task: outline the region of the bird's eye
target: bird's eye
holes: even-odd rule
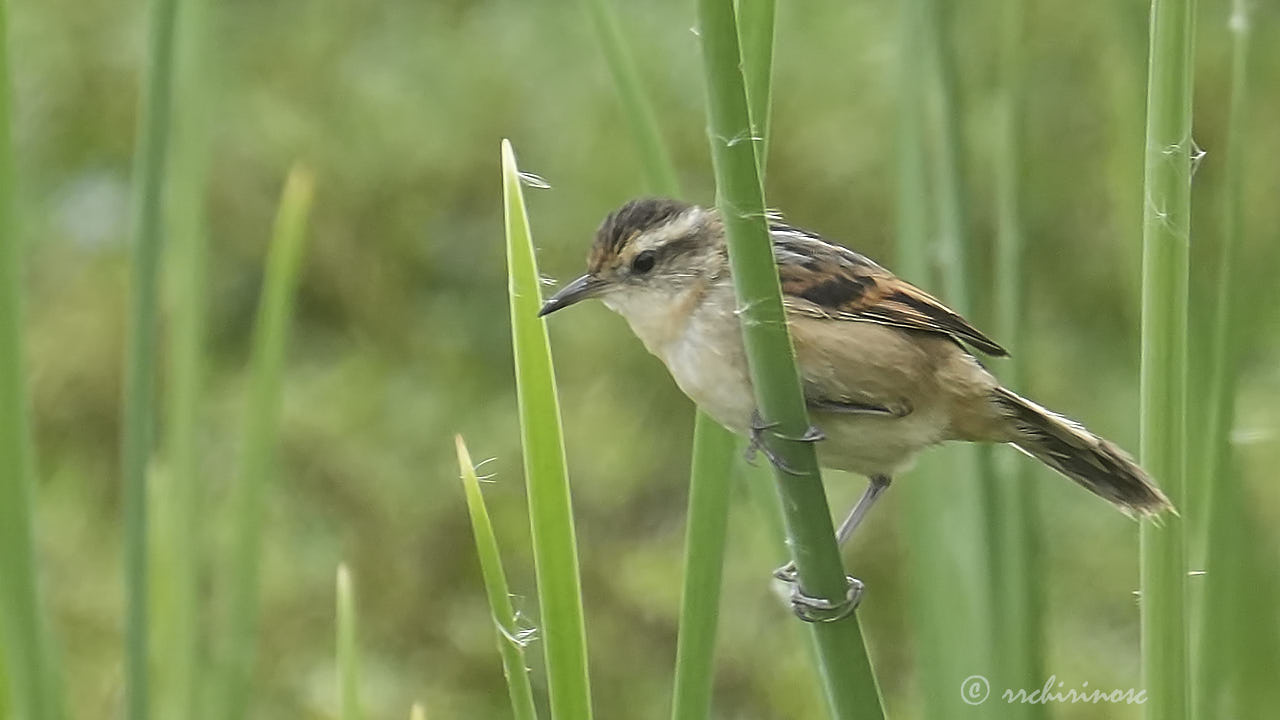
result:
[[[632,262],[632,271],[636,274],[644,274],[652,270],[656,261],[654,251],[643,251],[636,256]]]

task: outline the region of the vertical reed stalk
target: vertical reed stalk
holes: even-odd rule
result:
[[[809,426],[784,314],[775,262],[765,220],[763,195],[755,152],[732,0],[698,0],[697,15],[708,100],[709,136],[717,187],[717,201],[728,236],[730,259],[742,320],[744,340],[761,415],[767,420],[778,422],[778,434],[769,434],[766,443],[797,475],[779,473],[779,489],[785,497],[786,524],[802,587],[807,594],[837,602],[844,598],[847,586],[813,445],[780,439],[782,435],[800,437]],[[883,717],[879,695],[856,616],[837,622],[811,626],[819,651],[819,668],[833,718]]]
[[[640,158],[650,190],[674,195],[678,193],[678,179],[656,120],[656,115],[647,95],[617,18],[608,0],[584,0],[584,6],[594,25],[608,66],[621,100],[626,120],[640,153]]]
[[[709,712],[714,670],[714,656],[730,500],[731,476],[737,443],[733,435],[698,410],[695,417],[684,570],[673,696],[673,718],[703,717]],[[649,191],[680,196],[677,174],[659,128],[653,106],[643,86],[609,0],[586,0],[585,6],[595,26],[634,141],[640,152]],[[759,10],[768,5],[770,49],[772,40],[772,0],[754,2]],[[758,69],[764,101],[767,108],[769,74]],[[762,17],[756,12],[757,35],[763,34]]]
[[[286,345],[296,286],[306,238],[306,227],[313,197],[313,178],[309,171],[296,166],[285,181],[266,263],[264,281],[253,338],[241,465],[231,492],[233,531],[229,573],[226,626],[220,664],[226,678],[221,697],[225,710],[217,716],[233,720],[247,715],[257,646],[264,498],[267,485],[275,478],[275,450],[277,442]]]
[[[766,174],[771,106],[771,92],[775,35],[776,0],[737,0],[737,10],[743,70],[760,178],[763,185]]]
[[[154,625],[156,709],[163,716],[196,720],[202,711],[196,693],[203,670],[200,661],[200,582],[204,533],[202,483],[198,454],[199,416],[204,371],[206,220],[204,197],[209,159],[207,89],[210,84],[205,59],[208,22],[204,0],[186,0],[177,21],[176,78],[168,220],[171,237],[168,281],[169,315],[169,369],[164,450],[167,461],[166,487],[156,494],[156,530],[152,543],[156,560]]]
[[[673,696],[672,720],[692,720],[709,717],[714,676],[714,657],[727,531],[731,486],[726,458],[732,458],[737,446],[736,439],[700,412],[695,428],[684,567]]]
[[[1185,469],[1188,290],[1191,174],[1194,0],[1153,0],[1151,11],[1143,221],[1143,261],[1140,453],[1146,469],[1159,481],[1175,507],[1194,495],[1187,493]],[[1154,720],[1183,720],[1188,717],[1189,677],[1184,520],[1172,515],[1161,525],[1145,524],[1141,531],[1141,590],[1143,674],[1148,696],[1145,716]]]
[[[552,716],[559,720],[588,720],[592,715],[578,558],[558,399],[545,321],[537,315],[541,305],[540,283],[516,159],[509,141],[503,140],[501,153],[512,331],[524,464],[528,491],[531,528]]]
[[[10,143],[9,87],[6,6],[0,1],[0,459],[0,569],[0,717],[11,704],[13,716],[27,720],[56,720],[64,715],[57,670],[45,632],[48,628],[41,601],[34,544],[34,472],[25,383],[22,298],[22,248],[14,198],[16,182]]]
[[[1221,251],[1207,393],[1206,449],[1201,464],[1198,490],[1205,499],[1205,569],[1203,602],[1198,611],[1199,639],[1193,697],[1193,716],[1201,720],[1223,717],[1267,717],[1280,705],[1280,688],[1275,683],[1274,668],[1280,665],[1280,621],[1273,610],[1280,602],[1280,582],[1276,578],[1277,554],[1250,501],[1240,464],[1231,449],[1231,439],[1241,355],[1246,341],[1253,336],[1239,264],[1240,252],[1246,239],[1245,182],[1250,139],[1247,132],[1250,103],[1250,2],[1234,0],[1229,25],[1233,36],[1230,105],[1222,203],[1223,213]]]
[[[994,678],[995,595],[999,592],[993,570],[998,556],[994,518],[994,464],[989,453],[977,448],[959,447],[921,458],[916,476],[901,484],[908,542],[910,609],[915,634],[920,682],[927,716],[954,714],[957,682],[975,673]],[[937,0],[905,0],[901,10],[900,152],[898,216],[904,278],[928,286],[937,275],[942,299],[963,313],[971,313],[975,307],[974,286],[969,276],[971,241],[967,228],[966,191],[961,163],[961,118],[945,5]],[[940,260],[941,272],[929,262],[934,256]]]
[[[124,517],[124,554],[126,601],[125,636],[125,716],[131,720],[144,720],[149,713],[148,632],[149,571],[147,559],[147,472],[153,446],[155,353],[156,349],[158,279],[162,245],[162,198],[169,138],[177,0],[151,0],[147,79],[140,116],[134,174],[132,228],[133,236],[133,281],[123,409],[122,466]]]
[[[1029,689],[1044,681],[1044,647],[1042,580],[1037,572],[1041,543],[1037,485],[1026,463],[1009,449],[994,458],[993,554],[993,611],[995,616],[996,674],[1002,686]],[[1013,348],[1023,346],[1021,309],[1023,304],[1022,265],[1023,237],[1019,207],[1021,123],[1023,101],[1022,54],[1025,0],[1001,0],[1001,73],[997,110],[998,133],[995,174],[997,215],[994,333]],[[1046,717],[1044,704],[1018,704],[1009,706],[1007,716],[1029,720]],[[1018,388],[1025,373],[1017,354],[1003,374],[1004,383]]]

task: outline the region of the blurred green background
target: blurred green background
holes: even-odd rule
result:
[[[592,27],[578,3],[236,0],[213,8],[211,112],[209,388],[202,447],[212,558],[217,556],[239,440],[248,345],[274,207],[287,167],[301,159],[317,174],[317,197],[287,365],[279,476],[269,495],[256,718],[333,716],[333,568],[348,561],[361,597],[364,691],[370,717],[400,717],[413,699],[425,700],[431,717],[506,717],[507,699],[453,455],[451,434],[461,432],[493,478],[485,490],[520,607],[536,618],[510,350],[498,167],[498,139],[511,137],[524,168],[545,177],[555,189],[528,193],[542,271],[563,281],[579,274],[595,226],[608,211],[645,188]],[[145,31],[144,4],[83,0],[9,2],[21,222],[28,245],[28,348],[38,456],[40,556],[75,717],[114,717],[120,704],[122,608],[118,437],[127,289],[129,186]],[[1052,0],[1028,6],[1022,192],[1027,288],[1024,392],[1136,450],[1142,153],[1148,4],[1137,0]],[[551,319],[580,545],[595,704],[599,718],[652,718],[668,712],[693,411],[659,365],[607,309],[591,304]],[[780,4],[767,198],[790,218],[893,267],[897,5],[878,1]],[[1047,669],[1072,685],[1138,687],[1137,525],[1070,483],[1039,470],[1049,608]],[[1252,511],[1273,554],[1280,524],[1280,285],[1273,280],[1280,258],[1280,48],[1276,7],[1257,4],[1243,277],[1251,307],[1235,429]],[[758,512],[740,490],[731,526],[715,705],[722,718],[813,718],[821,708],[805,650],[767,580],[773,560]],[[691,201],[713,201],[691,3],[663,0],[616,5]],[[1229,53],[1228,2],[1199,3],[1195,138],[1208,152],[1194,179],[1192,348],[1209,336],[1195,299],[1214,297]],[[905,616],[898,503],[891,492],[846,555],[869,589],[860,614],[891,715],[918,717],[913,638]],[[971,229],[980,239],[993,236],[992,169],[998,2],[978,2],[953,15]],[[1138,717],[1134,707],[1055,706],[1056,718]],[[832,507],[843,510],[863,487],[861,479],[831,474]],[[977,259],[975,283],[988,280],[990,262]],[[946,483],[947,477],[907,477],[902,482]]]

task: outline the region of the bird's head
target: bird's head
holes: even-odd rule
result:
[[[630,201],[607,216],[597,231],[587,265],[587,273],[562,288],[545,303],[538,314],[542,316],[589,298],[600,298],[612,309],[628,317],[667,304],[722,273],[727,261],[720,219],[715,211],[667,198],[643,198]]]

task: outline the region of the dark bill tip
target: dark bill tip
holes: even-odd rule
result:
[[[539,311],[537,316],[542,317],[586,299],[597,296],[603,288],[605,283],[590,275],[583,275],[562,288],[546,301]]]

